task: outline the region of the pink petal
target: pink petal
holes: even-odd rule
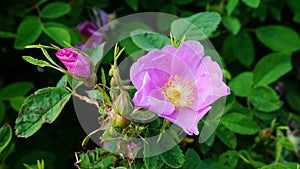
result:
[[[162,93],[160,88],[155,88],[157,87],[153,84],[151,79],[148,73],[146,73],[144,77],[143,82],[141,89],[137,91],[133,99],[135,106],[149,109],[149,110],[154,112],[158,114],[171,114],[174,110],[175,108],[173,104],[163,99]]]
[[[177,110],[173,113],[169,115],[161,115],[161,117],[163,117],[169,120],[183,129],[187,134],[192,135],[194,134],[197,135],[199,134],[198,127],[198,123],[203,117],[211,108],[212,107],[207,107],[197,112],[196,112],[188,108],[181,108]]]
[[[200,42],[196,41],[186,41],[180,45],[175,53],[176,56],[181,59],[181,61],[188,65],[191,70],[196,72],[201,63],[201,60],[204,56],[204,49]]]

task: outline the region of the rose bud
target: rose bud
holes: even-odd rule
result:
[[[56,53],[57,58],[63,63],[69,72],[75,75],[83,77],[89,77],[90,75],[90,66],[89,56],[84,56],[80,53],[71,48],[65,48],[58,50]]]
[[[133,104],[129,95],[126,91],[122,91],[122,89],[120,94],[116,99],[114,103],[114,108],[117,113],[123,116],[127,116],[133,112]]]

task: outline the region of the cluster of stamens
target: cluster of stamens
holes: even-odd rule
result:
[[[181,77],[177,75],[173,76],[175,77],[171,76],[169,77],[168,82],[164,85],[166,86],[162,87],[163,93],[166,99],[170,102],[174,104],[175,108],[184,107],[190,106],[191,105],[193,100],[194,100],[194,85],[189,81],[183,82]]]

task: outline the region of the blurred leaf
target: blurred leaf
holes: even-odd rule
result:
[[[35,86],[32,83],[28,82],[15,82],[17,83],[13,83],[3,88],[0,92],[0,99],[3,100],[8,100],[15,97],[19,96],[23,96],[29,92]]]
[[[229,84],[230,89],[234,92],[235,95],[239,96],[244,97],[248,96],[251,90],[251,88],[253,84],[253,73],[251,72],[242,72],[230,81]]]
[[[0,38],[15,38],[16,36],[16,34],[9,32],[0,31]]]
[[[38,17],[32,16],[33,17],[28,17],[23,20],[18,27],[17,31],[17,35],[15,40],[14,43],[14,48],[17,49],[24,49],[25,46],[33,43],[38,39],[42,32],[42,24],[39,19]]]
[[[100,63],[104,56],[103,54],[103,50],[105,45],[105,43],[101,43],[103,44],[99,45],[96,47],[92,49],[88,49],[84,50],[84,53],[88,54],[92,59],[93,64],[96,65]]]
[[[110,168],[113,164],[114,160],[114,156],[109,154],[107,155],[103,154],[106,152],[101,148],[96,148],[96,149],[89,151],[85,152],[87,153],[79,152],[81,153],[76,153],[78,160],[75,164],[81,168],[101,168],[106,169]]]
[[[185,163],[184,161],[183,169],[196,169],[199,164],[203,162],[202,161],[196,151],[190,148],[186,151],[185,158]]]
[[[167,36],[157,33],[146,30],[138,29],[140,30],[135,30],[130,33],[132,39],[135,44],[139,47],[145,50],[149,51],[155,49],[161,49],[165,46],[172,43],[171,42],[171,41]]]
[[[2,152],[7,146],[10,142],[12,137],[12,130],[10,126],[8,125],[10,124],[7,124],[3,125],[0,129],[0,155]]]
[[[251,37],[248,32],[244,31],[241,31],[240,33],[236,35],[233,39],[233,51],[235,56],[239,61],[241,63],[247,67],[250,67],[254,60],[255,56],[255,52],[253,42]]]
[[[34,65],[42,67],[48,67],[46,66],[51,67],[52,67],[52,65],[46,61],[42,60],[36,59],[30,56],[22,56],[23,59],[28,62]]]
[[[174,15],[177,15],[178,9],[176,5],[172,3],[171,3],[164,5],[160,10],[160,12]]]
[[[138,0],[125,0],[125,1],[129,7],[130,6],[134,11],[137,11],[138,7]]]
[[[25,137],[25,138],[29,137],[39,130],[45,122],[51,123],[57,118],[64,106],[69,100],[71,95],[68,90],[61,88],[48,87],[50,88],[44,88],[37,91],[34,94],[29,96],[24,102],[18,117],[16,120],[16,127],[15,125],[16,132],[17,137]]]
[[[18,112],[19,111],[21,107],[23,102],[24,102],[25,98],[24,96],[18,96],[13,98],[12,98],[9,100],[10,104],[10,105],[14,110]]]
[[[71,11],[71,7],[66,3],[64,2],[52,2],[48,4],[43,8],[42,7],[41,13],[41,17],[48,19],[53,19],[58,18],[70,12]]]
[[[243,2],[248,6],[252,8],[257,8],[260,4],[260,0],[242,0],[242,2]]]
[[[69,32],[70,38],[71,36],[71,42],[69,43],[73,44],[77,44],[82,42],[82,35],[81,35],[79,30],[75,29],[71,29],[67,26],[63,24],[58,22],[48,21],[43,23],[44,27],[58,27],[63,29]]]
[[[226,8],[228,16],[230,16],[237,6],[239,2],[239,0],[228,0],[228,1],[225,8]]]
[[[268,26],[264,26],[257,29],[255,31],[257,38],[267,47],[274,51],[282,51],[291,52],[298,51],[300,48],[300,40],[299,36],[297,32],[291,28],[285,26],[277,25],[270,25]]]
[[[4,102],[0,101],[0,125],[5,116],[5,112],[6,110]]]
[[[298,0],[286,0],[285,2],[287,3],[290,9],[294,14],[293,21],[297,23],[300,23],[300,1]]]
[[[27,151],[26,150],[24,155],[19,158],[19,159],[15,161],[15,168],[18,168],[23,169],[25,163],[28,164],[37,164],[37,159],[44,159],[46,162],[46,168],[50,168],[51,165],[52,166],[58,165],[54,163],[55,162],[57,158],[56,154],[53,152],[45,150],[37,149],[32,149],[32,148]],[[30,165],[32,166],[34,165]],[[48,165],[49,167],[47,167]],[[35,169],[37,169],[36,167]]]
[[[253,78],[255,86],[263,85],[267,85],[275,81],[288,72],[292,69],[291,60],[291,54],[289,53],[272,53],[262,58],[256,65],[253,72]]]
[[[71,41],[71,37],[69,31],[64,28],[60,27],[48,26],[50,27],[45,27],[44,32],[47,35],[61,46],[66,47],[66,43],[65,45],[64,41],[68,43],[72,42]]]
[[[232,149],[235,149],[237,145],[237,139],[234,133],[226,128],[222,125],[219,125],[216,131],[216,133],[219,139],[228,147]]]
[[[299,164],[290,162],[286,162],[288,163],[282,163],[272,164],[265,166],[264,166],[260,169],[298,169],[300,167]]]
[[[246,135],[252,135],[258,132],[260,129],[256,122],[247,116],[239,113],[229,113],[231,114],[226,114],[222,117],[221,122],[225,127],[234,132],[239,134]]]
[[[283,132],[278,129],[276,131],[276,139],[277,143],[281,144],[283,147],[291,151],[294,151],[294,146],[291,142],[283,133]]]
[[[227,16],[223,16],[222,18],[222,22],[223,24],[231,33],[235,35],[240,31],[241,25],[238,19],[239,18]]]
[[[234,44],[233,42],[234,42],[236,37],[231,34],[229,34],[225,39],[223,42],[222,51],[222,55],[224,59],[224,60],[226,63],[230,63],[236,60],[237,56],[236,58],[235,53],[233,48]],[[236,51],[238,51],[237,49]]]
[[[238,157],[238,152],[233,150],[228,150],[230,151],[227,151],[220,156],[218,161],[220,165],[221,164],[223,166],[228,166],[230,168],[236,168],[236,167],[238,163],[239,155]]]
[[[160,155],[160,156],[162,159],[169,167],[174,168],[178,168],[182,166],[184,162],[184,156],[182,152],[182,151],[178,145],[175,145],[173,148],[161,154]]]
[[[249,161],[250,164],[255,168],[259,168],[266,165],[266,164],[260,161],[253,159],[253,157],[249,154],[252,152],[245,150],[240,150],[239,153],[240,155],[238,156],[243,156],[243,158],[244,158],[248,161]]]
[[[174,0],[175,4],[182,5],[186,5],[191,3],[195,0]]]
[[[171,24],[171,31],[173,35],[177,40],[181,40],[184,36],[186,40],[200,40],[205,39],[213,33],[217,28],[221,21],[221,17],[218,13],[214,12],[200,12],[189,17],[176,20]]]
[[[294,87],[289,87],[287,88],[286,99],[291,108],[297,111],[298,112],[300,112],[300,100],[299,89],[298,89]]]
[[[279,97],[276,93],[271,87],[267,86],[260,86],[252,89],[249,96],[249,100],[255,108],[261,111],[266,112],[271,112],[276,110],[280,108],[281,104],[280,103]]]

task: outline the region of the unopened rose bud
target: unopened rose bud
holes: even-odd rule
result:
[[[120,95],[118,96],[117,97],[114,103],[114,108],[117,113],[123,116],[127,116],[132,113],[134,108],[133,105],[133,104],[130,97],[129,98],[129,94],[125,91],[121,91]]]
[[[63,63],[69,72],[75,75],[83,77],[89,77],[90,75],[91,66],[88,56],[87,57],[87,58],[83,56],[83,55],[71,48],[65,48],[58,50],[56,53],[57,58]]]

